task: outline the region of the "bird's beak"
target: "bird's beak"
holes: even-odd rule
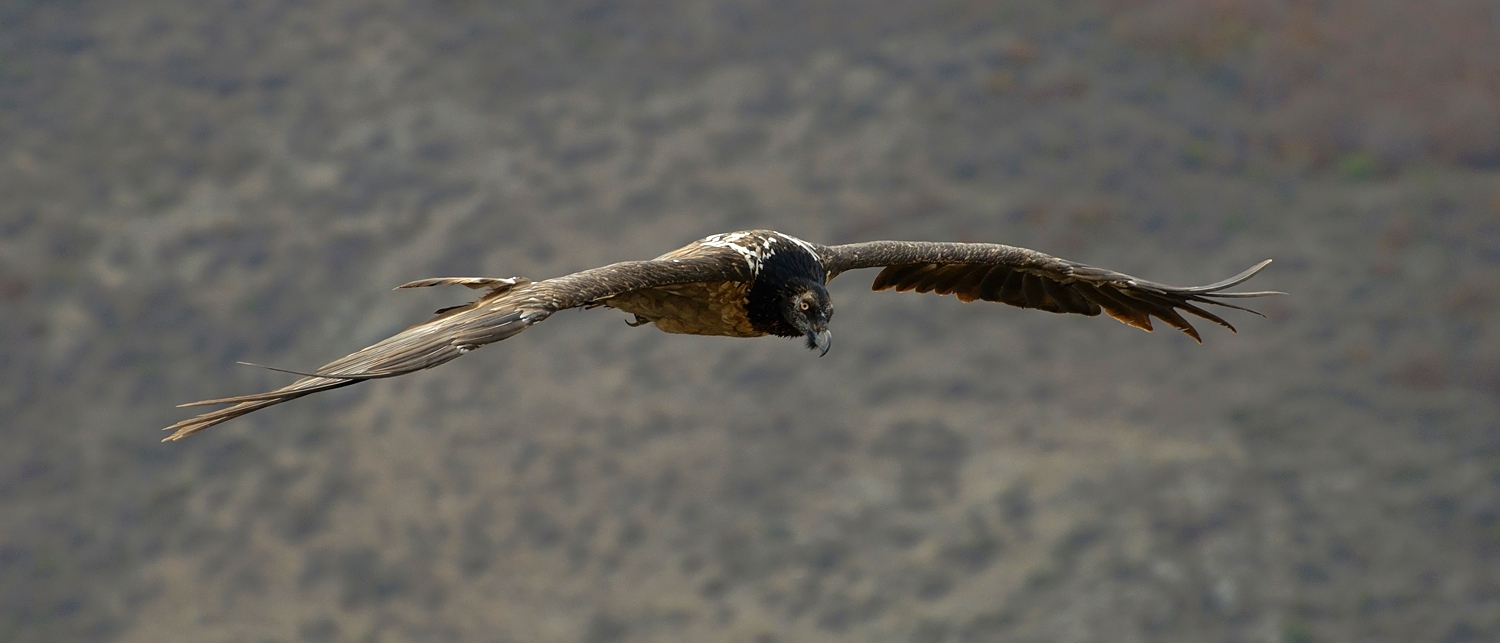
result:
[[[809,330],[807,334],[808,349],[816,349],[820,351],[820,357],[826,355],[831,346],[831,332],[825,328],[817,331]]]

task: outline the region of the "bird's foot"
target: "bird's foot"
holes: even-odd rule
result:
[[[644,318],[637,314],[633,314],[633,321],[627,319],[626,324],[631,327],[638,327],[652,322],[651,320]]]

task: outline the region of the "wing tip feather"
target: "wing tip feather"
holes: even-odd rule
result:
[[[1236,275],[1221,281],[1202,286],[1177,289],[1180,291],[1195,294],[1204,294],[1215,293],[1218,297],[1227,295],[1217,295],[1218,292],[1235,286],[1249,280],[1274,261],[1268,258],[1256,264]]]
[[[446,285],[461,285],[471,289],[489,288],[493,290],[504,290],[533,283],[531,279],[524,277],[496,278],[490,277],[434,277],[415,280],[396,286],[393,290],[397,290]]]

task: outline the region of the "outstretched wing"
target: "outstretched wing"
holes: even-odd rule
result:
[[[194,402],[183,407],[225,404],[233,405],[188,419],[165,428],[173,433],[162,441],[176,441],[204,429],[266,407],[322,391],[345,387],[365,380],[392,377],[438,366],[481,346],[506,339],[543,320],[558,310],[588,305],[633,290],[690,282],[747,279],[751,277],[741,258],[727,251],[669,259],[618,263],[536,283],[523,278],[436,278],[413,281],[397,289],[441,285],[459,285],[490,290],[473,303],[438,310],[434,318],[317,369],[286,387],[263,393]]]
[[[1234,277],[1209,285],[1183,288],[1164,285],[1062,259],[1028,249],[997,244],[878,241],[828,247],[824,261],[830,279],[844,271],[863,268],[882,267],[871,289],[955,294],[962,301],[984,300],[1059,313],[1073,313],[1095,316],[1103,312],[1124,323],[1151,332],[1153,316],[1202,343],[1200,335],[1178,310],[1235,330],[1231,324],[1197,304],[1209,304],[1261,314],[1221,300],[1285,294],[1278,292],[1223,292],[1247,280],[1271,262],[1267,259]]]

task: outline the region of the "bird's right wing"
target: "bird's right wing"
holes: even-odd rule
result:
[[[405,283],[397,289],[442,285],[459,285],[490,290],[474,302],[439,310],[434,318],[315,370],[289,385],[269,392],[194,402],[180,406],[233,405],[179,422],[163,429],[174,432],[162,441],[175,441],[209,427],[263,408],[322,391],[345,387],[365,380],[393,377],[441,365],[479,347],[509,338],[560,310],[594,304],[610,297],[639,289],[693,282],[751,279],[743,260],[729,251],[697,253],[685,257],[617,263],[539,282],[518,278],[441,277]]]

